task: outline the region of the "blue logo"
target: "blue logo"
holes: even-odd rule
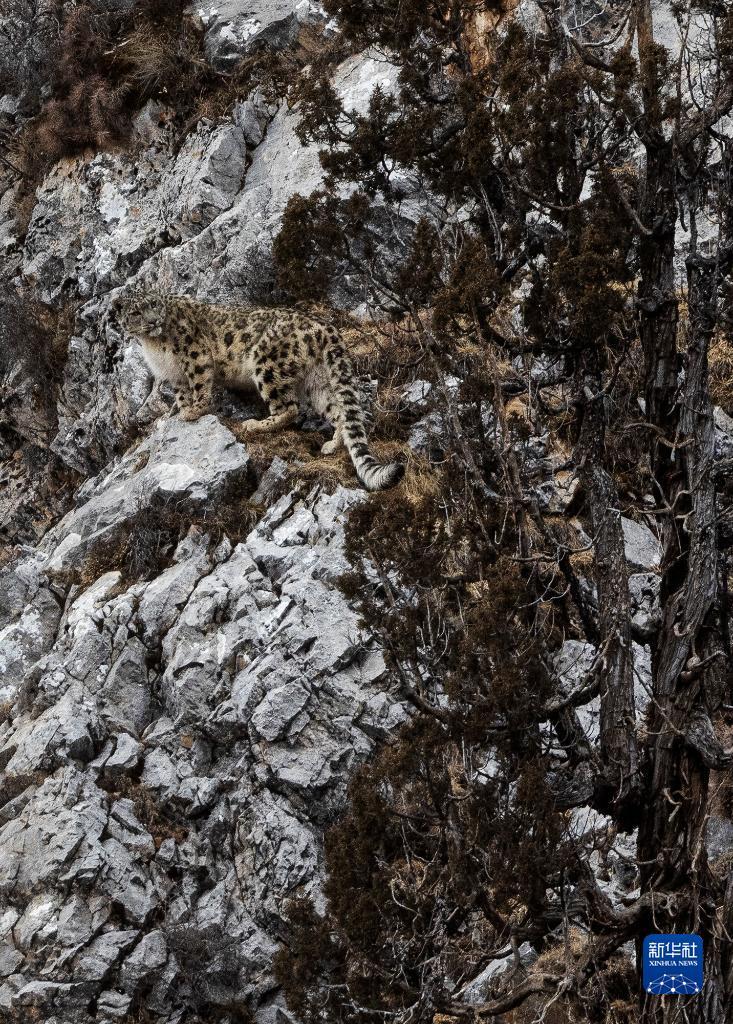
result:
[[[646,992],[656,995],[687,995],[700,993],[703,985],[703,943],[701,938],[694,934],[656,934],[647,936],[643,943],[643,987]]]

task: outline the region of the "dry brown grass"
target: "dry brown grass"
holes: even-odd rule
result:
[[[45,780],[46,776],[41,772],[34,772],[25,774],[15,775],[7,773],[3,773],[0,783],[0,808],[30,788],[40,786]]]
[[[407,445],[403,445],[397,452],[392,445],[391,459],[400,456],[405,465],[405,474],[402,482],[398,488],[400,500],[406,503],[417,511],[433,504],[445,487],[444,472],[442,467],[432,465],[424,456],[415,453]]]
[[[515,396],[508,401],[505,406],[504,413],[507,421],[517,421],[520,423],[528,423],[531,427],[531,409],[530,404],[526,396]]]
[[[138,22],[130,33],[125,36],[112,52],[113,65],[127,84],[143,95],[151,95],[162,88],[168,90],[173,82],[176,89],[186,94],[196,89],[206,71],[206,63],[203,58],[200,32],[194,20],[185,16],[171,20],[145,20]]]
[[[167,838],[172,838],[177,843],[183,843],[189,834],[188,824],[182,816],[178,814],[168,801],[160,801],[154,792],[139,782],[124,776],[109,794],[115,799],[126,798],[132,801],[136,816],[153,838],[157,850]]]
[[[722,407],[728,415],[733,415],[733,341],[731,337],[718,335],[714,340],[709,353],[710,389],[713,403]]]
[[[288,487],[300,480],[311,483],[320,482],[329,490],[341,484],[348,485],[350,461],[344,451],[328,457],[321,455],[320,449],[327,437],[319,432],[294,430],[285,430],[253,435],[241,430],[241,421],[229,420],[226,424],[238,440],[245,444],[258,477],[264,473],[277,456],[289,465]]]
[[[319,484],[329,493],[339,486],[360,487],[349,455],[343,448],[333,455],[323,456],[320,450],[327,436],[319,432],[311,431],[287,430],[259,435],[247,434],[239,428],[236,421],[228,421],[227,425],[237,439],[244,443],[253,462],[258,476],[264,473],[276,456],[288,464],[287,486],[291,487],[300,483],[307,485]],[[405,453],[405,446],[370,438],[370,446],[375,457],[384,462],[393,461]]]

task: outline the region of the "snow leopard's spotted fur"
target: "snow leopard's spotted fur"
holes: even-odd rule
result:
[[[318,414],[326,415],[335,428],[334,438],[322,447],[324,454],[334,453],[343,442],[348,451],[360,481],[369,490],[385,489],[399,482],[404,469],[399,463],[381,464],[369,452],[365,427],[365,418],[355,373],[337,329],[315,315],[285,308],[224,306],[204,304],[184,297],[137,289],[120,294],[113,304],[113,312],[127,330],[139,337],[147,362],[157,379],[170,381],[176,388],[176,408],[183,419],[194,420],[209,411],[215,379],[233,387],[255,387],[270,411],[263,420],[246,420],[242,426],[248,433],[271,431],[292,424],[299,412],[299,402],[307,399]]]

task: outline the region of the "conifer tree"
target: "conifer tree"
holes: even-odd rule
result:
[[[730,111],[733,106],[733,9],[712,0],[678,3],[533,1],[420,2],[324,0],[356,51],[369,47],[400,71],[395,91],[376,89],[363,116],[344,109],[324,67],[315,66],[298,87],[303,140],[319,143],[328,178],[321,192],[291,201],[276,248],[281,285],[295,297],[320,298],[353,268],[368,279],[374,310],[407,325],[419,358],[442,387],[448,375],[463,380],[458,402],[445,395],[449,456],[438,495],[423,504],[419,523],[366,507],[354,515],[382,584],[358,593],[416,710],[400,741],[357,778],[346,817],[328,841],[325,918],[307,903],[294,904],[281,974],[292,1005],[308,1021],[489,1020],[515,1010],[516,1019],[719,1023],[733,1014],[733,876],[710,870],[704,833],[721,776],[733,762],[724,740],[731,684],[727,550],[731,540],[729,478],[716,457],[708,350],[730,331],[732,236]],[[653,517],[661,540],[661,621],[653,637],[651,699],[640,713],[622,512]],[[536,433],[549,426],[563,435],[580,479],[577,506],[591,539],[585,548],[542,508],[531,487],[532,462],[510,413],[518,391]],[[646,999],[621,947],[651,932],[699,932],[706,944],[705,988],[701,998]],[[631,836],[639,888],[620,910],[598,884],[598,865],[617,835]],[[571,694],[559,686],[550,654],[567,635],[592,643],[597,655]],[[486,1005],[471,1009],[460,996],[471,975],[508,954],[517,960]],[[500,369],[534,362],[557,367],[560,396]],[[411,228],[400,212],[414,189],[431,197],[430,212]],[[591,807],[606,824],[579,836],[570,826],[573,808]],[[600,698],[599,742],[587,737],[576,710]],[[388,585],[392,572],[413,587],[414,600],[401,606]],[[404,246],[402,261],[386,260],[380,238],[386,229]],[[518,949],[527,940],[542,954],[538,967],[521,970]],[[659,21],[675,27],[676,51],[660,43]],[[592,592],[577,565],[584,552],[591,560]]]

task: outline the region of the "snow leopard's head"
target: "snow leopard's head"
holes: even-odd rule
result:
[[[125,330],[140,337],[158,337],[162,334],[166,317],[166,301],[164,296],[155,291],[139,288],[122,291],[113,301],[110,308],[112,315]]]

